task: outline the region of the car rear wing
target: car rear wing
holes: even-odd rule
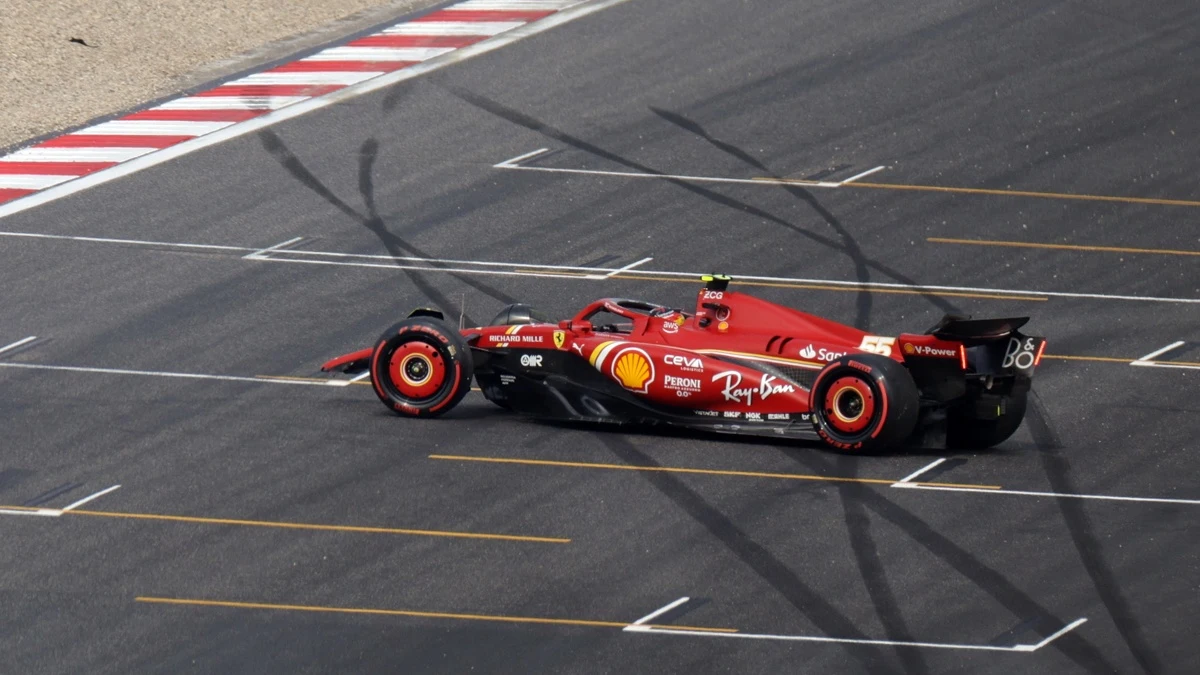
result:
[[[964,345],[969,369],[982,374],[1015,374],[1032,377],[1034,368],[1039,364],[1046,345],[1046,338],[1022,334],[1019,329],[1029,321],[1029,317],[1020,317],[985,319],[973,319],[951,315],[947,315],[926,333],[939,339],[958,342]]]

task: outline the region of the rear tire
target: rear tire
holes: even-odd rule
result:
[[[948,413],[946,442],[949,447],[957,449],[985,449],[995,446],[1011,437],[1020,426],[1027,408],[1027,392],[1022,392],[1007,399],[1005,404],[1006,410],[1004,415],[995,419],[982,420],[953,412]]]
[[[828,445],[846,452],[872,452],[888,449],[910,436],[918,420],[919,392],[907,368],[885,356],[873,354],[853,354],[840,357],[827,365],[817,377],[810,394],[810,404],[813,423],[820,438]]]
[[[411,417],[436,417],[453,408],[469,391],[473,373],[473,363],[468,347],[458,332],[448,328],[442,321],[426,317],[413,317],[397,323],[384,332],[377,343],[369,364],[374,391],[388,408],[399,415]]]

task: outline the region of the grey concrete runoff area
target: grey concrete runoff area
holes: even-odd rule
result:
[[[849,2],[629,0],[490,52],[0,219],[0,673],[1200,673],[1200,538],[1196,469],[1200,381],[1200,6],[1193,2]],[[674,274],[714,271],[746,280],[741,289],[885,335],[924,330],[945,313],[1031,317],[1029,329],[1050,339],[1025,424],[1011,440],[987,452],[906,451],[882,456],[840,455],[817,446],[541,424],[512,416],[473,393],[443,419],[412,422],[387,413],[366,385],[329,383],[319,364],[370,342],[413,306],[435,305],[477,324],[517,298],[563,318],[597,296],[637,297],[684,307],[695,299],[696,281]],[[620,274],[559,274],[549,265],[614,270],[653,258]]]

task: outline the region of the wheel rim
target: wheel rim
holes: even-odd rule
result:
[[[836,431],[846,434],[854,434],[862,431],[868,427],[873,419],[876,408],[874,392],[868,383],[858,376],[846,376],[833,381],[826,391],[823,403],[824,416],[827,423]]]
[[[447,374],[446,363],[438,349],[432,345],[421,341],[411,341],[399,346],[389,357],[389,376],[392,385],[401,396],[413,401],[421,401],[434,397],[441,389],[446,380]]]

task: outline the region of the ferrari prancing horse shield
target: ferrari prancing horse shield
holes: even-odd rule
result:
[[[553,333],[553,340],[556,348],[562,350],[560,349],[565,349],[566,334],[565,331],[559,330],[555,330]]]

